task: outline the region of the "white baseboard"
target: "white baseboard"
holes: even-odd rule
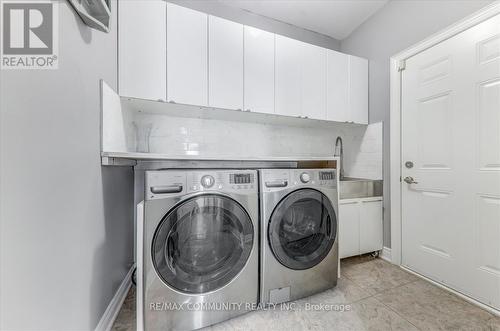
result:
[[[133,265],[126,275],[123,280],[102,316],[100,320],[95,329],[95,331],[109,331],[112,327],[115,320],[128,293],[132,283],[132,275],[136,265]]]
[[[466,301],[483,309],[487,311],[496,316],[500,317],[500,311],[492,307],[482,303],[468,296],[442,284],[431,279],[412,270],[402,265],[399,266],[406,271],[426,281],[427,281],[440,288],[454,294],[459,297]]]
[[[392,249],[384,246],[381,252],[380,257],[382,259],[392,263],[391,250]]]

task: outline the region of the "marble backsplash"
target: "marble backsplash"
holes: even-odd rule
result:
[[[378,179],[382,179],[382,123],[362,125],[314,120],[202,107],[166,103],[119,97],[108,88],[103,93],[103,152],[153,153],[171,157],[195,156],[215,158],[233,158],[312,157],[333,157],[337,135],[342,137],[344,154],[344,172],[346,176]]]
[[[382,122],[366,126],[357,126],[341,123],[332,123],[328,127],[300,126],[293,126],[212,119],[177,117],[160,114],[142,113],[136,113],[133,119],[132,127],[135,133],[135,139],[130,140],[134,146],[130,146],[130,150],[134,152],[146,152],[158,154],[177,155],[231,157],[270,157],[305,156],[317,157],[333,155],[336,137],[341,135],[344,145],[344,169],[346,176],[382,179]]]

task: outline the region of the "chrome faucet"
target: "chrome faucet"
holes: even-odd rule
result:
[[[342,139],[339,135],[336,139],[335,145],[334,156],[339,157],[339,165],[338,167],[339,179],[342,180],[344,176],[343,161],[343,144]]]

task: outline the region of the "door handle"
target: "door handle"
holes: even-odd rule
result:
[[[418,182],[414,180],[414,178],[410,176],[408,176],[404,178],[404,181],[408,184],[418,184]]]

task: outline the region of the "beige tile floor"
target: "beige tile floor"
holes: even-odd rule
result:
[[[432,330],[491,330],[500,331],[500,319],[452,294],[414,276],[380,259],[373,259],[369,255],[342,260],[342,277],[335,288],[298,301],[294,310],[258,310],[205,329],[211,331],[234,330],[284,330],[288,331],[303,330]],[[132,288],[113,326],[114,331],[135,331],[135,290]],[[321,303],[344,309],[344,311],[330,311],[305,309],[308,305]]]

